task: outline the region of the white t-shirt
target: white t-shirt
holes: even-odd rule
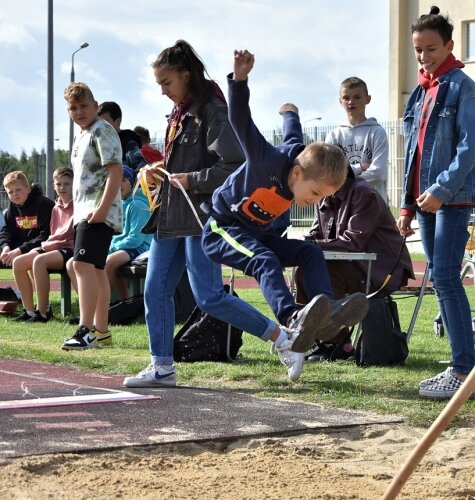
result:
[[[73,191],[74,209],[74,226],[86,218],[99,205],[103,195],[108,173],[107,164],[122,164],[122,153],[120,139],[114,128],[106,120],[99,119],[88,129],[82,130],[75,138],[71,157],[71,161],[74,171]],[[105,223],[117,233],[122,233],[122,206],[121,193],[119,189],[106,217]]]

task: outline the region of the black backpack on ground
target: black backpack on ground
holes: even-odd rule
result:
[[[355,356],[357,364],[361,366],[381,366],[400,365],[404,364],[409,352],[406,333],[401,331],[397,305],[395,301],[389,296],[375,297],[369,299],[369,310],[361,325],[361,331],[355,346],[356,351]]]
[[[144,304],[143,295],[141,294],[129,298],[112,302],[109,307],[109,324],[114,325],[128,325],[138,321],[142,317],[144,316]]]
[[[230,336],[229,357],[228,354],[228,334],[229,326],[228,324],[205,313],[196,306],[184,325],[174,337],[174,360],[178,362],[219,361],[232,361],[237,357],[239,350],[242,345],[242,330],[232,326]],[[229,293],[229,285],[224,285],[225,292]],[[232,293],[237,296],[235,292]]]

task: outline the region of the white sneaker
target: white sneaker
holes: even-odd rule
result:
[[[127,387],[139,388],[146,387],[156,387],[165,386],[172,387],[176,386],[176,373],[174,368],[170,371],[166,370],[160,365],[149,364],[145,369],[141,371],[135,376],[126,377],[123,382],[123,385]]]
[[[299,335],[299,331],[290,332],[289,330],[287,340],[285,340],[277,350],[280,360],[287,369],[288,375],[291,381],[296,381],[302,372],[305,354],[303,353],[295,352],[291,350],[295,340]]]

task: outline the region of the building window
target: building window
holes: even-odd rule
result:
[[[465,23],[465,49],[464,60],[470,60],[475,61],[475,21],[470,21]]]

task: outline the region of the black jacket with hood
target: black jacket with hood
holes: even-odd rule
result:
[[[25,203],[21,207],[10,202],[5,214],[5,224],[0,231],[0,249],[7,245],[12,250],[17,248],[21,249],[22,254],[29,252],[32,248],[37,248],[41,246],[41,242],[46,241],[50,234],[50,224],[51,214],[54,204],[52,200],[42,195],[40,187],[36,185],[32,185],[31,191]]]

